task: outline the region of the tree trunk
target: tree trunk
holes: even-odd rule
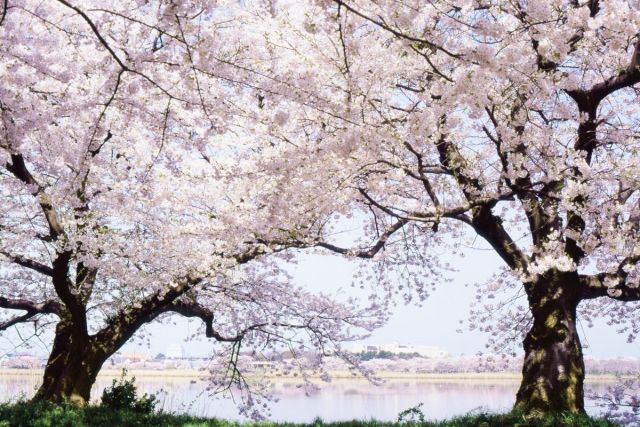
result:
[[[550,271],[537,281],[526,285],[530,306],[533,316],[534,322],[524,341],[524,349],[525,353],[522,382],[516,397],[515,409],[533,415],[541,415],[561,412],[584,413],[584,397],[583,393],[584,365],[581,345],[576,328],[576,309],[580,300],[578,296],[578,277],[576,273],[565,273]]]
[[[34,400],[46,400],[56,402],[66,400],[82,405],[89,401],[91,388],[103,364],[107,357],[93,345],[88,337],[73,333],[71,325],[63,320],[57,326],[52,350],[45,368],[42,384],[34,396]]]

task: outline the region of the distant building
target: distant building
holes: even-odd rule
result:
[[[262,360],[260,361],[254,361],[250,362],[250,364],[251,368],[258,369],[265,369],[274,368],[276,365],[276,363],[271,361]]]
[[[125,360],[132,363],[141,362],[145,362],[151,360],[151,356],[150,353],[146,352],[125,352],[121,354],[121,357]]]
[[[356,344],[352,346],[351,351],[355,353],[368,352],[380,352],[384,351],[396,354],[417,354],[423,357],[430,358],[440,358],[449,356],[448,352],[436,346],[416,345],[407,345],[396,343],[391,343],[389,344],[376,345],[366,344]]]

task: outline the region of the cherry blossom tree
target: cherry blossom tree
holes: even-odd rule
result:
[[[266,253],[292,247],[314,247],[352,257],[377,260],[379,269],[358,279],[380,283],[379,297],[398,291],[407,299],[426,296],[448,267],[437,260],[440,250],[480,237],[505,261],[505,272],[479,294],[489,299],[501,289],[517,287],[527,298],[526,308],[495,324],[496,329],[522,331],[524,348],[523,378],[515,407],[530,413],[561,411],[584,412],[584,363],[576,323],[579,310],[588,319],[604,314],[627,327],[632,339],[637,333],[638,175],[639,10],[632,0],[424,1],[351,0],[210,2],[206,1],[89,3],[4,1],[0,21],[3,85],[0,91],[3,205],[0,225],[5,308],[26,311],[5,321],[6,326],[51,315],[60,316],[54,347],[67,355],[50,359],[48,375],[56,385],[40,396],[88,395],[87,386],[95,369],[87,368],[83,380],[74,379],[73,363],[92,363],[128,338],[137,327],[168,311],[204,318],[209,334],[224,340],[260,334],[267,342],[283,335],[255,320],[240,324],[233,308],[214,325],[200,309],[202,302],[222,301],[252,314],[253,297],[226,299],[237,274],[248,284],[257,272],[238,267]],[[269,305],[278,317],[267,322],[271,327],[310,330],[318,346],[337,333],[340,322],[360,324],[343,308],[293,292]],[[346,219],[363,224],[361,241],[353,247],[335,240],[335,224]],[[373,299],[373,314],[379,313],[379,300]]]
[[[601,408],[605,414],[606,418],[623,425],[636,425],[640,416],[640,398],[639,391],[640,387],[639,380],[636,375],[636,377],[619,378],[615,385],[607,387],[607,391],[603,394],[594,394],[590,397],[595,401],[597,406]]]
[[[368,219],[362,230],[364,237],[357,247],[339,246],[332,237],[334,220],[319,221],[317,226],[294,230],[282,243],[323,248],[352,257],[377,258],[397,265],[402,255],[408,263],[407,276],[422,295],[439,269],[432,256],[444,246],[457,247],[479,237],[504,260],[506,270],[479,295],[486,299],[514,283],[527,300],[525,311],[514,312],[496,328],[522,330],[524,351],[523,378],[516,400],[516,408],[532,414],[559,411],[584,412],[584,362],[576,323],[579,307],[589,319],[604,314],[628,325],[632,339],[637,331],[639,241],[638,169],[640,53],[640,12],[638,2],[625,0],[407,1],[328,0],[303,2],[272,1],[270,7],[244,12],[253,25],[250,35],[253,60],[237,71],[242,75],[253,75],[255,92],[268,112],[254,125],[287,155],[289,164],[279,163],[272,168],[284,181],[301,183],[290,195],[301,199],[300,188],[308,188],[307,207],[317,206],[318,218],[334,215]]]
[[[204,336],[227,344],[219,354],[222,368],[213,374],[216,388],[247,387],[239,361],[240,348],[266,352],[283,345],[295,353],[311,347],[322,353],[339,352],[339,343],[380,324],[382,308],[358,312],[352,301],[340,302],[325,295],[315,295],[293,285],[280,268],[286,246],[255,242],[255,235],[281,237],[283,231],[305,225],[310,217],[287,207],[254,157],[266,141],[253,135],[250,125],[254,119],[245,108],[262,109],[249,83],[236,77],[243,47],[232,13],[238,2],[184,1],[180,2],[148,1],[89,2],[8,0],[2,3],[0,22],[0,71],[4,79],[0,92],[0,291],[1,332],[15,326],[41,329],[55,324],[52,349],[36,399],[86,401],[101,365],[146,323],[174,314],[202,319]],[[256,399],[245,392],[243,400],[247,414]]]

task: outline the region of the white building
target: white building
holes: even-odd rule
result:
[[[354,344],[350,350],[355,353],[366,352],[379,352],[384,351],[396,354],[411,354],[416,353],[422,357],[435,358],[447,357],[449,354],[444,350],[436,346],[416,345],[407,345],[401,344],[397,343],[392,343],[379,345],[363,344]]]

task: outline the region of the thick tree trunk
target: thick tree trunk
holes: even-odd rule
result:
[[[73,334],[71,326],[66,321],[61,321],[57,326],[52,349],[44,372],[43,383],[34,396],[34,400],[45,400],[57,402],[68,400],[77,404],[84,404],[89,401],[91,388],[107,356],[92,344],[88,336]]]
[[[584,397],[583,393],[584,365],[581,345],[576,328],[576,310],[579,302],[577,274],[552,271],[536,282],[526,286],[534,322],[524,341],[525,354],[522,383],[517,394],[515,408],[529,414],[538,415],[561,412],[584,413]]]

